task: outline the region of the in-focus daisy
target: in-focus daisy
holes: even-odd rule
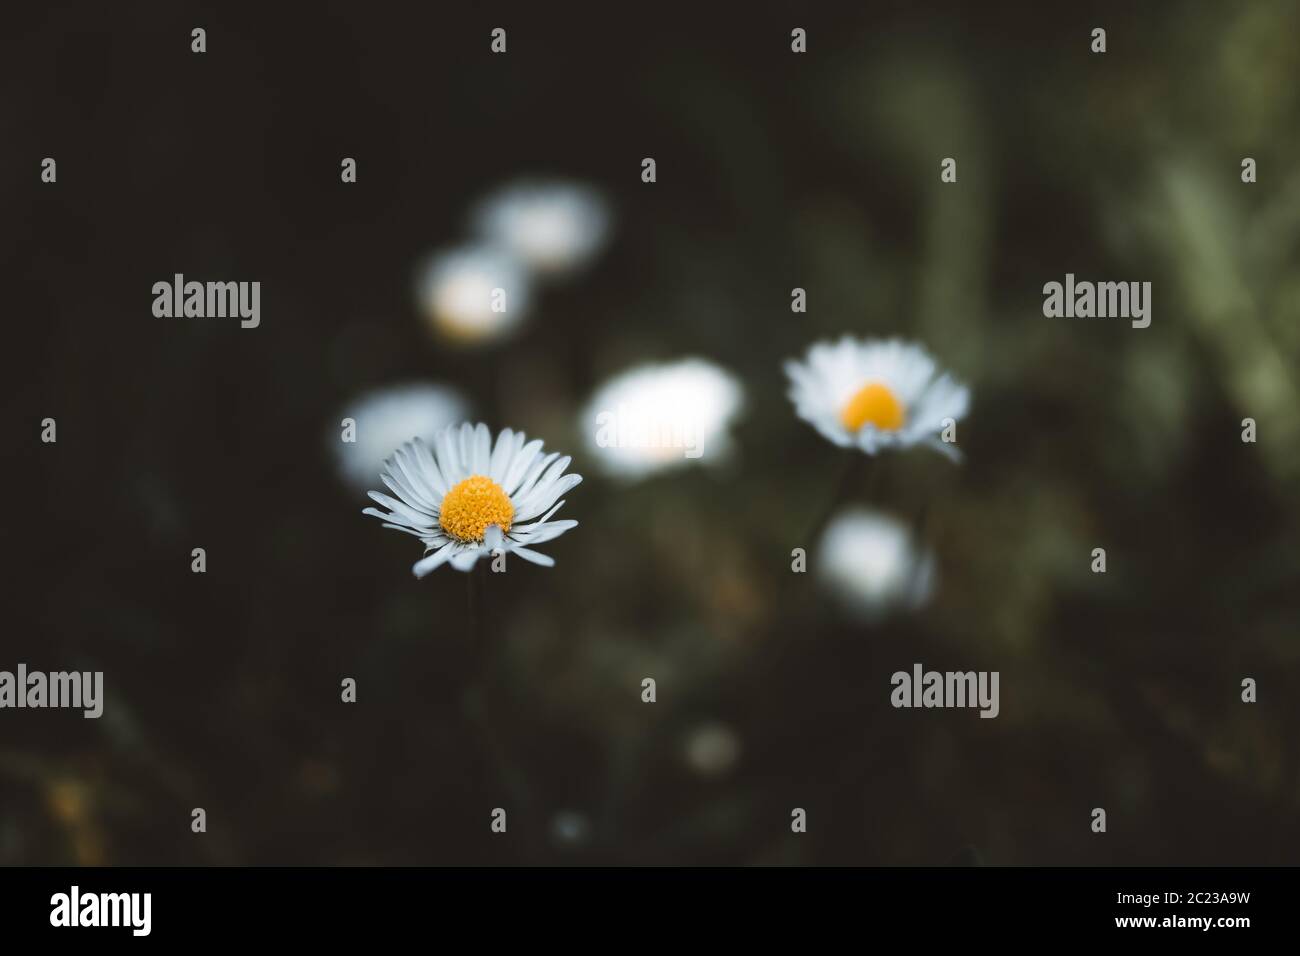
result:
[[[717,464],[729,456],[732,444],[729,428],[742,405],[744,392],[734,375],[703,359],[690,358],[668,363],[636,366],[611,378],[598,387],[580,415],[580,429],[593,456],[607,473],[624,478],[638,478],[694,462]]]
[[[334,448],[340,472],[344,480],[362,492],[368,489],[387,458],[404,442],[418,436],[430,442],[449,425],[464,421],[471,412],[466,398],[451,387],[428,383],[410,383],[386,387],[369,392],[352,401],[341,411],[340,418],[352,418],[355,422],[355,442],[340,441],[340,431],[331,427],[330,442]]]
[[[787,361],[785,369],[791,383],[789,394],[798,414],[831,442],[843,447],[856,447],[871,455],[885,449],[926,444],[955,458],[960,457],[954,443],[941,440],[946,418],[956,422],[966,414],[969,406],[969,390],[937,367],[936,362],[921,346],[897,340],[861,341],[845,335],[838,343],[822,342],[812,345],[804,361]]]
[[[936,576],[934,554],[917,542],[909,528],[891,516],[861,507],[854,507],[838,513],[827,526],[813,556],[814,569],[819,579],[855,611],[868,619],[894,607],[918,607],[930,598],[934,588]]]
[[[528,314],[531,300],[531,282],[527,268],[515,255],[505,248],[491,245],[469,245],[432,255],[422,269],[417,281],[417,297],[421,308],[436,332],[445,338],[463,344],[481,344],[497,340],[514,331]]]
[[[579,270],[601,249],[608,234],[610,217],[605,202],[596,191],[578,183],[540,181],[517,183],[504,188],[481,203],[473,217],[474,226],[488,241],[501,245],[520,258],[528,267],[545,276],[559,276]]]
[[[415,576],[423,577],[444,563],[468,572],[479,558],[505,551],[542,566],[554,566],[554,559],[533,550],[534,546],[553,539],[578,524],[573,520],[551,520],[563,503],[561,496],[582,481],[578,474],[564,474],[572,459],[557,453],[542,454],[542,440],[526,441],[525,433],[504,429],[494,441],[486,425],[465,423],[445,429],[431,446],[418,438],[399,447],[380,477],[395,497],[371,490],[369,497],[389,511],[366,507],[362,513],[383,519],[385,527],[412,534],[424,542],[426,556],[412,566]]]

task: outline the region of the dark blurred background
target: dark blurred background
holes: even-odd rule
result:
[[[1294,864],[1300,840],[1298,527],[1300,460],[1300,13],[1295,4],[808,4],[560,9],[326,3],[303,8],[136,2],[8,10],[0,52],[0,258],[6,294],[2,443],[9,486],[0,669],[104,670],[106,713],[0,711],[0,864],[562,863],[1085,864]],[[341,480],[331,440],[356,395],[411,380],[454,385],[492,427],[519,427],[572,455],[585,480],[563,511],[582,525],[546,547],[556,569],[517,564],[489,581],[493,654],[479,661],[461,573],[410,576],[419,545],[359,514],[366,498]],[[960,467],[924,450],[893,456],[848,497],[926,520],[940,579],[927,607],[864,624],[789,561],[840,476],[845,456],[792,414],[780,365],[815,340],[845,333],[916,338],[973,388]],[[611,207],[611,241],[581,277],[540,290],[518,336],[486,348],[455,348],[430,333],[411,284],[422,256],[462,240],[473,203],[503,182],[557,176],[599,188]],[[585,460],[577,413],[603,378],[628,366],[692,354],[729,368],[746,388],[735,453],[725,466],[612,482]],[[889,674],[915,663],[1001,671],[1001,717],[889,707]],[[153,317],[151,285],[173,275],[262,282],[262,325]],[[1153,324],[1043,318],[1042,287],[1065,275],[1153,283]],[[470,692],[493,727],[490,751],[465,704]],[[489,833],[489,810],[509,809],[508,835]],[[494,26],[508,29],[508,54],[488,52]],[[343,156],[358,158],[358,183],[339,182]],[[58,184],[39,182],[44,156],[58,159]],[[958,184],[940,183],[939,162],[958,159]],[[1108,833],[1090,832],[1091,808],[1108,809]],[[789,52],[794,26],[808,30],[808,54]],[[42,418],[57,419],[58,444],[39,442]],[[1089,52],[1094,26],[1108,29],[1108,53]],[[1089,572],[1092,548],[1107,548],[1108,573]],[[791,808],[807,809],[808,833],[790,833]],[[1259,703],[1240,702],[1242,678],[1259,681]],[[206,808],[208,833],[190,832],[190,808]],[[808,314],[790,312],[794,286],[808,289]],[[358,703],[340,703],[342,678],[358,680]],[[1258,160],[1259,183],[1240,182],[1244,156]],[[194,26],[207,29],[207,54],[189,52]],[[190,573],[193,547],[207,549],[208,573]],[[657,158],[658,183],[640,182],[644,156]],[[658,703],[640,702],[645,676],[658,680]],[[1258,421],[1258,443],[1239,440],[1245,416]]]

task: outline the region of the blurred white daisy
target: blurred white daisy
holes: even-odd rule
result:
[[[834,516],[823,533],[813,558],[814,568],[819,579],[854,610],[866,617],[873,617],[893,607],[915,608],[925,603],[933,592],[936,578],[935,561],[931,551],[918,543],[907,526],[890,516],[861,507],[853,507]]]
[[[503,551],[544,566],[554,566],[554,559],[531,549],[578,525],[575,520],[550,520],[564,502],[559,498],[582,480],[578,474],[563,474],[572,460],[557,453],[542,454],[542,440],[526,441],[525,433],[504,429],[494,443],[486,425],[465,423],[445,429],[431,446],[418,438],[398,449],[380,477],[395,497],[371,490],[369,497],[389,511],[368,507],[362,513],[382,519],[385,527],[415,535],[424,543],[426,556],[412,566],[415,575],[422,578],[445,562],[460,571],[469,571],[479,558]]]
[[[528,314],[532,294],[530,277],[524,264],[511,252],[499,246],[480,244],[465,246],[431,255],[417,280],[417,296],[421,309],[436,331],[445,338],[464,344],[478,344],[497,340],[513,332]]]
[[[399,445],[416,437],[432,440],[448,425],[464,421],[470,414],[469,402],[455,389],[433,384],[414,383],[387,387],[366,393],[344,408],[340,417],[354,419],[354,442],[341,441],[338,432],[331,433],[331,443],[335,447],[340,472],[345,481],[363,491],[368,489],[386,460]]]
[[[896,340],[863,342],[846,336],[837,343],[821,342],[811,346],[804,361],[788,361],[784,368],[791,382],[789,394],[798,415],[834,444],[844,447],[856,447],[871,455],[881,450],[925,444],[958,459],[955,443],[941,440],[946,420],[959,421],[969,409],[969,390],[937,367],[936,362],[921,346]]]
[[[596,191],[580,184],[564,182],[522,182],[504,188],[481,203],[473,217],[474,226],[483,237],[515,254],[530,268],[545,276],[558,276],[576,271],[586,264],[604,245],[609,230],[610,218],[606,203]]]
[[[598,387],[581,414],[580,428],[589,450],[607,473],[633,479],[695,461],[720,462],[730,454],[732,443],[729,428],[743,402],[743,390],[734,375],[703,359],[690,358],[670,363],[638,366],[613,377]]]

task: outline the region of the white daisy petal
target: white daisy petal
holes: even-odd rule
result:
[[[435,459],[449,487],[464,477],[459,455],[459,426],[451,426],[438,436],[434,446]]]
[[[405,527],[425,529],[428,526],[423,524],[417,525],[413,524],[401,516],[384,512],[372,507],[367,507],[361,512],[365,515],[379,518],[384,521],[405,526]]]
[[[501,484],[508,466],[510,457],[515,449],[514,434],[511,429],[507,428],[502,431],[498,437],[490,459],[487,474],[494,482]]]
[[[452,567],[459,571],[466,572],[472,569],[480,556],[481,552],[476,548],[465,548],[452,554],[451,561]]]
[[[538,491],[524,504],[518,509],[518,520],[525,521],[532,519],[548,508],[561,496],[580,483],[582,479],[579,474],[566,475],[552,483],[547,487]]]
[[[422,578],[434,570],[450,558],[455,547],[455,543],[447,543],[432,554],[422,559],[414,564],[412,570],[416,578]]]
[[[391,476],[404,491],[403,498],[435,514],[440,494],[432,490],[416,459],[415,451],[416,445],[411,444],[395,451],[392,460],[396,470],[392,466],[387,469]]]
[[[385,522],[382,527],[391,529],[401,531],[420,538],[423,540],[427,533],[427,529],[416,529],[406,526]]]
[[[462,425],[458,438],[458,451],[462,467],[467,477],[476,473],[475,448],[475,426],[467,422]]]
[[[372,491],[367,494],[374,501],[389,508],[395,516],[406,519],[407,523],[417,527],[424,526],[436,521],[431,515],[422,512],[415,508],[382,493]]]
[[[432,513],[435,507],[406,482],[406,478],[400,472],[394,463],[388,471],[380,476],[382,482],[402,500],[418,510]]]
[[[511,536],[521,541],[528,532],[539,524],[548,521],[551,517],[565,503],[562,500],[553,504],[547,513],[537,520],[527,524],[521,524],[516,522],[512,527]]]
[[[537,480],[532,491],[542,490],[557,481],[571,463],[571,457],[565,456],[555,459]]]
[[[551,453],[536,460],[520,482],[516,490],[510,493],[512,498],[517,499],[527,496],[536,484],[543,471],[559,457],[558,453]]]
[[[511,552],[533,563],[546,567],[552,567],[556,564],[554,558],[540,553],[524,547],[513,547]]]
[[[492,450],[492,441],[490,432],[485,424],[479,423],[474,433],[474,474],[486,475],[490,469],[490,462]]]
[[[530,533],[525,537],[521,539],[520,543],[530,546],[546,542],[555,538],[578,525],[578,521],[571,519],[549,522],[539,522],[532,525]]]
[[[422,439],[416,439],[413,443],[413,457],[419,470],[429,485],[435,498],[440,499],[450,487],[447,483],[437,463],[429,446]]]
[[[526,446],[526,436],[521,432],[516,432],[501,476],[500,482],[504,488],[508,488],[508,479],[515,470],[516,464]]]
[[[515,495],[519,488],[526,474],[535,460],[543,445],[542,440],[535,440],[523,446],[513,459],[509,470],[503,483],[503,487],[508,495]],[[522,434],[518,437],[523,438]]]

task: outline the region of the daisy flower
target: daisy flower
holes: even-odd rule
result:
[[[542,440],[526,441],[525,433],[504,429],[494,443],[486,425],[465,423],[445,429],[431,446],[418,438],[401,446],[387,464],[380,478],[396,498],[373,490],[368,496],[389,511],[366,507],[362,513],[382,519],[384,526],[416,536],[425,544],[425,555],[411,570],[420,579],[446,562],[459,571],[469,571],[479,558],[500,552],[512,553],[536,564],[553,567],[555,559],[533,550],[532,546],[551,540],[577,525],[576,520],[550,520],[564,502],[558,499],[582,480],[580,475],[564,473],[572,458],[554,453],[542,455]]]
[[[894,607],[916,608],[925,603],[933,593],[936,577],[934,553],[917,542],[909,527],[891,516],[862,507],[854,507],[838,513],[828,525],[817,546],[814,562],[818,579],[860,616],[871,619]]]
[[[842,447],[856,447],[872,456],[881,450],[925,444],[958,459],[959,455],[952,443],[940,440],[946,419],[960,420],[969,408],[969,389],[938,369],[936,362],[921,346],[897,340],[861,341],[845,335],[838,343],[822,342],[812,345],[803,362],[788,361],[784,368],[791,382],[789,394],[797,413],[827,439]]]
[[[418,277],[416,294],[422,311],[437,333],[445,339],[464,345],[485,344],[507,337],[516,331],[529,312],[532,296],[531,281],[527,267],[509,250],[488,244],[472,244],[433,254],[424,264]]]
[[[579,417],[588,452],[606,473],[630,480],[700,462],[712,464],[727,460],[733,448],[729,427],[743,405],[744,392],[734,375],[714,364],[694,357],[661,364],[638,365],[601,383]]]
[[[543,276],[556,277],[574,272],[586,265],[601,249],[608,235],[610,217],[605,201],[596,191],[580,184],[558,181],[518,182],[502,189],[479,205],[473,217],[477,231],[491,242],[499,244],[520,258],[527,266]]]

